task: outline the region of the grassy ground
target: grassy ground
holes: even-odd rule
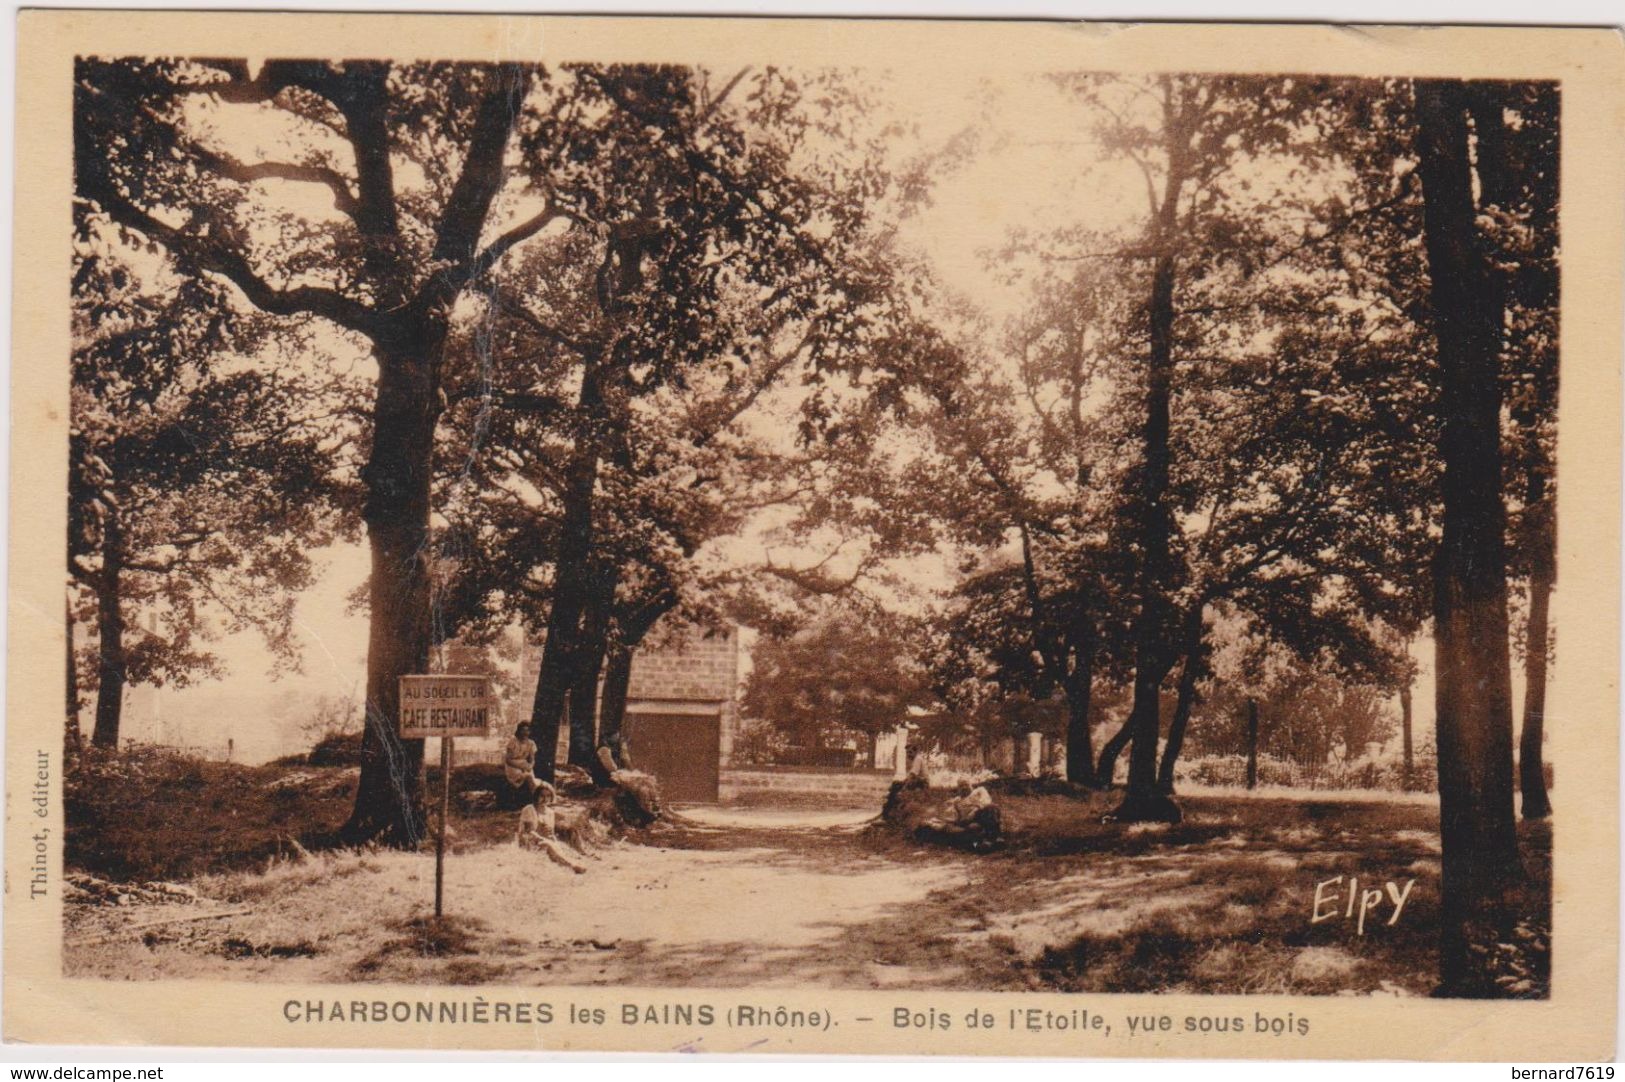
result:
[[[1186,820],[1177,826],[1103,823],[1117,796],[1000,796],[1009,842],[1005,852],[987,857],[989,877],[1000,885],[1000,913],[969,897],[948,918],[981,914],[1010,947],[1013,965],[1035,986],[1070,991],[1129,992],[1156,991],[1321,994],[1427,994],[1436,973],[1439,858],[1436,806],[1410,799],[1385,802],[1239,793],[1182,798]],[[1529,880],[1517,897],[1518,919],[1504,931],[1507,948],[1497,981],[1506,996],[1545,997],[1549,988],[1551,828],[1549,823],[1523,823],[1519,833]],[[909,825],[938,806],[943,794],[930,792],[911,799],[900,824],[881,831],[882,846],[907,846]],[[1390,883],[1401,893],[1413,881],[1396,921]],[[1360,901],[1377,890],[1361,928]],[[1070,934],[1054,937],[1056,924],[1067,925]]]
[[[194,759],[162,749],[142,748],[113,752],[87,747],[67,771],[65,793],[67,867],[117,881],[182,879],[208,872],[263,866],[268,859],[292,852],[295,840],[310,849],[324,846],[332,829],[347,817],[354,790],[355,770],[253,766]]]
[[[178,978],[489,983],[1231,992],[1426,996],[1434,987],[1438,871],[1437,808],[1418,801],[1341,800],[1287,793],[1188,796],[1180,826],[1131,827],[1101,823],[1110,797],[1001,794],[1010,845],[978,856],[914,842],[903,828],[864,825],[874,809],[827,806],[690,808],[676,822],[612,845],[580,876],[511,845],[512,813],[454,811],[448,891],[452,921],[429,922],[434,862],[422,853],[333,851],[304,855],[280,841],[342,821],[350,790],[343,771],[232,767],[137,755],[116,769],[93,761],[70,804],[69,864],[127,878],[185,878],[201,900],[68,907],[65,960],[72,974],[125,979]],[[1545,995],[1550,876],[1550,828],[1537,823],[1520,828],[1530,877],[1520,926],[1509,929],[1502,985],[1507,994]],[[1351,877],[1380,894],[1361,930],[1346,910]],[[1387,882],[1409,892],[1395,922]],[[944,796],[931,792],[910,813],[920,815]]]

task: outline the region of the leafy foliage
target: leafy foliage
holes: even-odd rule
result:
[[[788,638],[761,641],[753,653],[754,666],[741,701],[742,713],[768,721],[803,746],[832,747],[852,736],[868,737],[888,731],[909,719],[911,707],[923,707],[932,702],[922,673],[911,660],[912,629],[899,620],[880,624],[835,617]]]
[[[118,607],[129,623],[122,648],[123,678],[133,683],[182,685],[223,672],[210,643],[222,634],[257,629],[283,665],[298,664],[291,624],[297,596],[314,581],[309,551],[333,534],[331,509],[344,495],[332,476],[333,430],[318,413],[321,390],[257,357],[272,331],[265,320],[233,315],[212,283],[179,277],[151,247],[95,215],[81,215],[75,252],[68,559],[82,597]],[[101,668],[85,648],[82,684],[94,685]],[[120,634],[103,620],[102,634]]]

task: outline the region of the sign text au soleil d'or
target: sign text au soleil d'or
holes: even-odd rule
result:
[[[488,736],[494,704],[488,678],[483,676],[410,675],[400,678],[400,737],[408,739],[449,736]]]

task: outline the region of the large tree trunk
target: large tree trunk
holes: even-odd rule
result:
[[[1246,789],[1251,790],[1256,789],[1258,780],[1258,759],[1259,713],[1257,699],[1250,697],[1247,704],[1248,708],[1246,761]]]
[[[1543,819],[1552,813],[1543,770],[1544,713],[1549,645],[1549,602],[1555,579],[1555,508],[1547,492],[1544,474],[1537,472],[1531,477],[1529,513],[1538,516],[1532,532],[1534,548],[1530,581],[1530,608],[1527,626],[1525,668],[1525,696],[1519,752],[1519,784],[1522,794],[1522,813],[1525,819]]]
[[[600,732],[599,745],[610,748],[617,763],[624,768],[631,766],[629,745],[624,724],[634,657],[638,646],[657,622],[677,605],[679,597],[671,590],[662,590],[621,618],[618,636],[609,648],[599,721]]]
[[[1102,748],[1096,771],[1096,783],[1101,788],[1109,788],[1114,780],[1117,761],[1131,739],[1133,730],[1133,719],[1131,714]]]
[[[1522,879],[1513,808],[1512,714],[1501,470],[1499,357],[1503,309],[1501,292],[1482,254],[1476,226],[1467,118],[1469,88],[1463,82],[1425,80],[1416,82],[1419,172],[1424,196],[1424,229],[1441,384],[1442,536],[1435,572],[1436,695],[1442,852],[1441,989],[1450,995],[1489,996],[1498,994],[1484,961],[1505,929],[1507,892]]]
[[[1402,777],[1402,789],[1408,791],[1412,790],[1414,775],[1413,727],[1413,708],[1412,687],[1408,684],[1400,689],[1403,754]]]
[[[629,766],[624,728],[624,723],[635,647],[623,642],[618,642],[609,649],[600,712],[600,744],[610,749],[618,765],[624,768]]]
[[[1526,627],[1525,692],[1518,764],[1523,816],[1532,820],[1548,816],[1551,810],[1542,764],[1545,689],[1549,639],[1549,600],[1555,580],[1555,495],[1550,489],[1552,465],[1539,433],[1542,411],[1553,404],[1544,397],[1556,393],[1555,381],[1514,404],[1511,417],[1514,426],[1525,430],[1524,437],[1532,442],[1525,486],[1525,514],[1519,542],[1529,561],[1530,610]],[[1545,186],[1538,178],[1544,172],[1554,186],[1559,164],[1555,157],[1521,161],[1509,151],[1510,136],[1503,121],[1508,98],[1501,84],[1481,83],[1472,85],[1468,105],[1473,117],[1481,213],[1486,204],[1510,212],[1521,200],[1522,182],[1529,181],[1538,219],[1540,211],[1555,212],[1555,207],[1539,207]],[[1556,274],[1540,273],[1524,278],[1522,305],[1556,309],[1558,285]],[[1545,385],[1544,373],[1530,370],[1538,389]],[[1541,363],[1532,356],[1526,362]]]
[[[1156,240],[1161,250],[1154,261],[1148,310],[1149,332],[1140,488],[1136,504],[1136,527],[1140,548],[1137,588],[1139,607],[1134,626],[1135,670],[1133,702],[1129,719],[1131,739],[1127,792],[1113,816],[1122,821],[1179,821],[1179,808],[1157,785],[1157,755],[1160,730],[1160,689],[1173,661],[1168,641],[1169,593],[1175,585],[1171,544],[1174,525],[1166,500],[1170,466],[1170,419],[1172,388],[1175,257],[1172,250],[1182,177],[1177,159],[1171,162],[1156,230]]]
[[[67,752],[77,752],[82,750],[83,742],[80,728],[77,671],[75,646],[72,587],[70,585],[65,601],[65,632],[66,688],[65,745]]]
[[[1068,716],[1066,736],[1066,779],[1075,784],[1093,787],[1096,779],[1089,719],[1092,694],[1093,649],[1085,645],[1076,651],[1073,670],[1067,679],[1066,690],[1068,706]]]
[[[600,382],[613,348],[606,344],[598,359],[584,374],[578,401],[579,431],[566,475],[562,526],[555,561],[554,588],[530,721],[533,740],[538,744],[535,776],[547,781],[554,780],[558,737],[570,691],[586,658],[583,649],[583,622],[593,595],[592,568],[595,492],[603,456],[603,390]]]
[[[124,621],[120,596],[120,582],[123,560],[122,529],[111,511],[107,516],[103,531],[102,564],[96,587],[98,611],[99,650],[97,700],[92,742],[96,747],[117,748],[119,742],[123,696],[126,683],[127,665],[124,641]]]
[[[381,836],[390,845],[415,846],[425,834],[423,740],[402,740],[399,735],[399,677],[427,671],[431,640],[430,539],[429,518],[435,428],[440,413],[435,376],[444,330],[424,329],[419,349],[406,355],[380,352],[372,451],[363,473],[367,494],[363,512],[371,552],[370,615],[365,721],[360,778],[354,810],[340,833],[347,841],[358,842]]]
[[[568,700],[578,628],[570,619],[569,605],[562,589],[555,593],[550,611],[541,664],[533,697],[530,723],[532,738],[537,746],[534,775],[541,780],[551,782],[556,780],[557,744]]]
[[[1182,749],[1190,717],[1196,701],[1196,688],[1202,663],[1203,624],[1202,607],[1199,606],[1188,620],[1186,629],[1187,637],[1183,647],[1184,657],[1174,710],[1158,774],[1158,789],[1165,794],[1172,795],[1174,791],[1174,769]]]
[[[599,722],[598,683],[604,664],[616,579],[614,571],[595,574],[584,614],[569,702],[568,762],[597,774],[601,770],[596,755]]]

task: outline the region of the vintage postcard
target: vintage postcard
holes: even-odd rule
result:
[[[1614,1056],[1617,948],[1623,46],[1610,30],[36,11],[20,18],[3,1035],[18,1042],[878,1054],[1585,1060]]]

